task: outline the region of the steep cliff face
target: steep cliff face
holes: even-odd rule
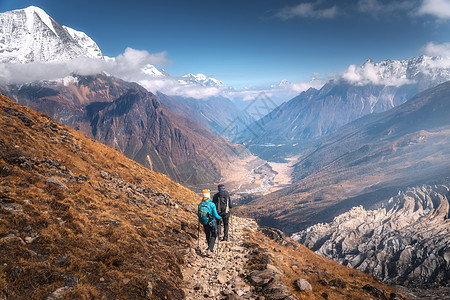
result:
[[[234,146],[183,116],[173,113],[163,106],[155,96],[143,91],[130,90],[126,93],[94,115],[91,123],[93,136],[98,140],[119,150],[126,155],[151,169],[160,171],[181,182],[195,185],[207,182],[216,182],[220,177],[220,168],[237,157],[232,150]],[[209,155],[208,151],[214,152]]]
[[[379,208],[374,210],[366,210],[361,207],[354,207],[349,211],[336,217],[331,223],[314,225],[307,229],[293,235],[294,239],[299,241],[323,256],[334,259],[340,263],[374,275],[388,282],[413,286],[446,286],[450,281],[450,184],[434,186],[423,186],[412,188],[391,198]]]

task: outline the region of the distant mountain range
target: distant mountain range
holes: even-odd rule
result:
[[[446,58],[423,56],[405,60],[388,60],[377,63],[369,60],[361,66],[352,66],[338,78],[330,81],[318,90],[312,88],[278,107],[275,113],[269,114],[251,126],[249,132],[243,140],[249,136],[258,136],[252,141],[251,150],[259,154],[271,149],[259,145],[272,144],[302,144],[330,134],[334,132],[346,124],[368,114],[386,111],[398,106],[425,89],[433,87],[450,79],[450,70]],[[295,148],[291,148],[290,152],[296,154]]]
[[[391,196],[399,190],[417,184],[440,183],[450,176],[450,100],[450,81],[422,92],[405,103],[386,112],[368,115],[346,125],[333,134],[317,142],[317,146],[307,149],[294,167],[292,174],[294,184],[268,195],[253,200],[242,211],[258,218],[262,224],[279,227],[288,232],[293,233],[320,222],[331,222],[335,216],[348,210],[354,206],[362,205],[369,207]]]

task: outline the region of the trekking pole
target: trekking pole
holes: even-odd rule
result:
[[[232,216],[231,209],[230,212],[230,222],[229,220],[230,224],[229,226],[232,228],[230,228],[231,230],[231,240],[233,244],[234,247],[234,230],[233,232],[234,228],[233,227]]]
[[[217,257],[219,253],[220,239],[220,238],[221,237],[217,236],[216,237],[218,241],[217,248],[216,252],[217,250],[217,255],[216,253]]]
[[[197,233],[198,247],[196,248],[200,249],[200,245],[198,244],[200,244],[199,239],[199,230],[200,224],[198,221]]]

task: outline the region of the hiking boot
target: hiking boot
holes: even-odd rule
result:
[[[223,241],[228,241],[228,237],[224,237],[220,240]]]
[[[213,257],[214,256],[214,252],[211,250],[207,250],[206,255],[208,257]]]

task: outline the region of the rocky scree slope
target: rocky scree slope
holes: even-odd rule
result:
[[[371,274],[387,282],[416,287],[424,287],[447,286],[450,282],[450,184],[433,186],[421,186],[409,189],[391,198],[379,208],[374,210],[366,210],[362,207],[355,207],[349,211],[336,217],[331,223],[314,225],[305,230],[293,235],[293,239],[297,240],[324,257],[332,258],[342,264]]]
[[[4,96],[0,97],[0,298],[13,299],[60,299],[64,298],[75,299],[113,298],[130,299],[183,299],[184,293],[180,286],[182,282],[182,267],[185,260],[184,254],[196,238],[196,217],[194,213],[198,196],[191,191],[172,181],[164,175],[153,172],[130,160],[118,152],[86,137],[80,133],[59,124],[44,115],[18,105]]]
[[[286,300],[309,299],[405,299],[402,295],[378,281],[371,276],[353,269],[347,268],[314,253],[305,247],[284,236],[282,232],[276,229],[258,226],[253,220],[233,217],[233,229],[230,233],[230,242],[220,242],[213,257],[209,257],[203,254],[206,247],[202,231],[200,248],[192,249],[187,255],[187,267],[183,272],[185,280],[183,288],[186,293],[186,299],[270,299],[282,299]]]
[[[205,183],[214,183],[221,178],[221,169],[248,154],[246,150],[237,145],[229,143],[186,117],[170,110],[160,102],[158,98],[137,84],[123,81],[113,77],[99,74],[95,76],[78,76],[59,82],[41,82],[25,85],[12,85],[0,87],[1,91],[19,103],[29,106],[36,110],[47,114],[56,120],[64,123],[107,145],[116,149],[150,169],[166,174],[174,180],[190,186],[198,186]]]

